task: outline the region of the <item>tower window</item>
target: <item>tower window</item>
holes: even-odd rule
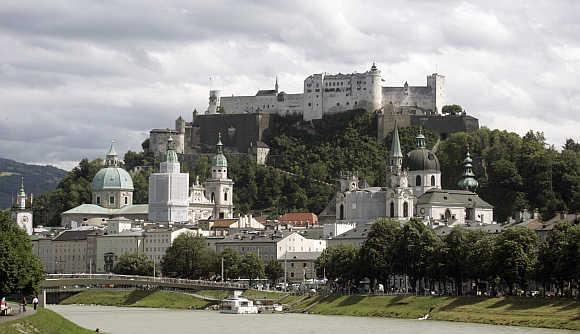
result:
[[[394,203],[392,201],[390,204],[390,217],[395,217]]]
[[[421,186],[422,180],[421,181],[421,177],[422,176],[418,175],[416,177],[416,186]]]
[[[408,213],[409,209],[408,202],[404,202],[403,207],[403,215],[404,217],[408,217],[409,215],[409,211]]]
[[[228,199],[228,193],[226,192],[224,192],[224,200],[227,201]]]
[[[436,185],[435,176],[432,175],[431,178],[431,186],[435,186]]]
[[[97,196],[96,199],[96,204],[99,205],[101,204],[101,200],[100,196]]]
[[[212,191],[211,196],[211,201],[214,202],[215,200],[215,195]]]
[[[125,196],[124,199],[124,204],[127,205],[128,203],[128,197]]]
[[[110,196],[109,199],[109,204],[113,204],[115,203],[115,199],[114,196]]]
[[[344,219],[344,206],[342,203],[340,206],[340,210],[339,219],[342,220]]]

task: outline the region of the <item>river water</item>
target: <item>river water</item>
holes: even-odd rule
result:
[[[420,334],[519,334],[572,333],[567,331],[513,327],[448,322],[374,318],[296,314],[271,314],[243,315],[223,314],[213,311],[195,311],[121,307],[62,305],[52,305],[48,307],[81,326],[92,330],[99,328],[101,332],[116,334],[143,334],[147,333],[164,334],[187,334],[191,333],[208,334],[271,334],[275,333],[286,334],[351,334],[355,333]]]

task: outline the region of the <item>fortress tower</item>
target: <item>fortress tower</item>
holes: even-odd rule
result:
[[[208,110],[207,114],[216,114],[220,106],[221,95],[221,91],[219,90],[210,90],[209,103]]]

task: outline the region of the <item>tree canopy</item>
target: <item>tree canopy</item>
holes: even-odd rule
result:
[[[134,275],[149,276],[153,276],[154,265],[152,260],[148,259],[148,257],[144,254],[132,253],[128,253],[120,256],[118,260],[113,269],[113,273],[124,275]]]

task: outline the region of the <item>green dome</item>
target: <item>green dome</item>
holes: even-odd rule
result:
[[[97,191],[108,190],[134,190],[132,179],[128,172],[122,168],[118,167],[106,167],[98,171],[93,179],[92,184],[92,188],[93,192]]]
[[[478,187],[478,181],[472,177],[463,177],[458,183],[458,187],[463,190],[475,191]]]
[[[219,167],[227,167],[227,160],[225,156],[223,154],[219,153],[220,154],[216,154],[212,159],[212,166]]]

